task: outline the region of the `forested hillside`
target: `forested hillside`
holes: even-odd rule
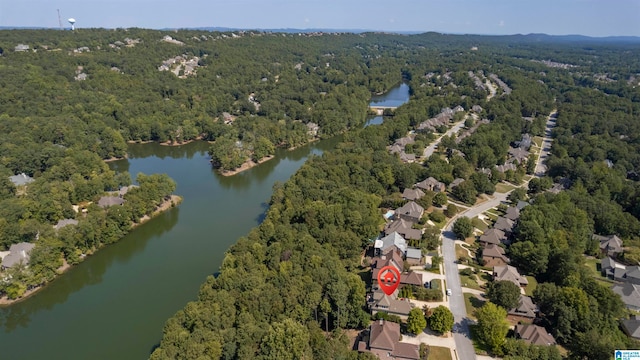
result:
[[[530,180],[529,187],[533,205],[523,211],[510,256],[541,284],[534,296],[541,305],[546,327],[575,359],[605,359],[613,348],[635,346],[618,327],[618,320],[627,315],[615,294],[583,271],[584,254],[596,255],[591,233],[619,234],[626,248],[619,260],[635,265],[640,259],[639,184],[640,51],[634,45],[591,43],[543,43],[520,37],[451,36],[432,33],[408,36],[387,34],[277,34],[257,32],[216,33],[202,31],[98,30],[73,31],[1,31],[0,41],[0,123],[0,239],[3,249],[19,241],[36,242],[41,250],[32,256],[32,274],[42,260],[51,275],[63,257],[70,262],[96,245],[118,239],[118,222],[149,212],[145,205],[172,192],[174,184],[164,176],[138,178],[141,188],[124,196],[135,208],[114,208],[85,217],[74,214],[72,205],[93,200],[130,182],[128,174],[114,174],[102,160],[126,155],[126,141],[182,142],[200,138],[211,141],[212,162],[223,169],[233,169],[249,158],[256,160],[273,153],[275,147],[292,147],[345,132],[345,141],[334,151],[311,159],[289,182],[275,187],[264,222],[229,249],[217,276],[206,278],[197,299],[167,321],[162,341],[150,356],[155,359],[234,358],[368,358],[349,350],[345,329],[362,329],[371,319],[365,308],[366,285],[361,276],[361,254],[382,227],[381,207],[398,202],[401,191],[430,175],[448,185],[458,178],[463,181],[454,195],[461,202],[473,202],[479,193],[491,194],[502,180],[521,185],[533,171],[531,158],[506,171],[495,170],[508,160],[510,146],[525,134],[543,135],[546,117],[556,108],[559,113],[547,178]],[[404,163],[386,147],[413,130],[416,141],[406,149],[417,155],[448,127],[419,128],[420,124],[457,105],[476,116],[465,121],[465,138],[445,137],[436,152],[422,163]],[[386,91],[404,79],[411,87],[411,102],[387,114],[384,124],[361,129],[371,94]],[[5,179],[21,172],[36,179],[25,188],[17,188]],[[51,226],[62,218],[79,216],[80,224],[55,233]],[[558,195],[546,192],[554,182],[566,185]],[[104,232],[86,232],[94,228],[90,219]]]

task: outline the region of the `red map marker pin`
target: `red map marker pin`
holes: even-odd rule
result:
[[[378,273],[378,283],[380,287],[386,295],[390,296],[396,290],[399,285],[400,281],[400,273],[396,267],[392,266],[384,266]]]

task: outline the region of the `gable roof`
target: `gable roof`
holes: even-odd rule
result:
[[[507,239],[505,234],[503,231],[493,228],[484,232],[484,234],[480,236],[479,241],[482,242],[489,244],[499,244]]]
[[[371,264],[374,270],[373,273],[373,279],[377,279],[377,271],[385,266],[392,265],[398,269],[398,270],[402,270],[403,266],[402,252],[395,246],[392,246],[389,251],[379,256],[372,259]]]
[[[371,324],[369,346],[372,348],[383,349],[393,351],[394,347],[400,336],[400,328],[399,324],[380,319],[379,321],[376,321]]]
[[[54,229],[57,230],[69,225],[76,225],[78,224],[78,220],[72,219],[61,219],[63,220],[59,220],[55,226],[54,224]]]
[[[36,181],[31,177],[23,173],[13,176],[9,176],[9,180],[16,186],[22,186],[30,183]]]
[[[400,216],[404,215],[415,218],[419,218],[423,215],[424,211],[424,208],[413,201],[410,201],[404,205],[396,210],[395,212]]]
[[[428,177],[428,178],[416,184],[415,186],[424,190],[434,191],[438,192],[441,191],[445,191],[446,187],[445,187],[444,183],[441,182],[432,177]]]
[[[623,242],[618,236],[614,235],[609,235],[611,236],[599,237],[600,243],[600,248],[602,251],[614,253],[619,253],[623,251],[622,246],[623,248]]]
[[[523,325],[519,324],[515,326],[515,332],[519,338],[530,344],[537,345],[547,346],[548,345],[555,345],[556,342],[552,335],[547,332],[546,329],[540,326],[527,324]]]
[[[640,266],[629,266],[631,267],[626,267],[626,272],[624,276],[627,279],[640,279]]]
[[[422,250],[417,248],[408,248],[406,254],[406,258],[417,259],[421,259],[422,257]]]
[[[100,198],[97,205],[104,208],[116,205],[122,205],[125,201],[125,200],[118,196],[104,196]]]
[[[380,249],[381,252],[384,253],[390,248],[395,245],[402,253],[406,253],[407,244],[405,239],[397,232],[394,232],[380,239],[380,243],[376,243],[375,247]]]
[[[529,156],[529,152],[522,148],[518,147],[519,148],[510,148],[508,151],[509,154],[516,162],[521,163],[527,160],[528,156]]]
[[[512,221],[516,221],[520,216],[520,211],[517,207],[511,206],[507,208],[505,215],[506,218],[512,220]]]
[[[623,283],[621,284],[617,284],[612,287],[612,291],[617,294],[621,296],[623,302],[630,308],[640,309],[640,285],[629,283]]]
[[[622,320],[622,326],[627,334],[629,336],[636,339],[640,339],[640,317],[636,316],[630,319]]]
[[[517,209],[521,210],[527,206],[531,205],[527,202],[522,200],[518,200],[516,207]]]
[[[416,200],[421,198],[426,194],[420,189],[413,189],[405,188],[402,194],[402,197],[407,200]]]
[[[22,262],[25,266],[29,263],[30,253],[35,246],[35,244],[24,242],[19,243],[10,245],[9,254],[3,258],[0,266],[5,268],[9,268],[14,266]]]
[[[493,269],[494,281],[509,281],[519,286],[527,285],[528,281],[525,276],[520,275],[518,271],[515,267],[508,265],[504,265],[502,266],[495,266]]]
[[[401,235],[406,239],[413,239],[417,240],[421,239],[422,235],[421,230],[412,228],[413,223],[404,219],[400,218],[395,220],[391,223],[385,226],[384,233],[388,235],[394,232],[396,232]]]
[[[495,244],[487,244],[483,249],[482,253],[482,257],[498,258],[504,260],[505,262],[509,262],[509,258],[505,255],[505,250],[501,247]]]
[[[525,317],[530,318],[535,318],[538,311],[537,307],[532,300],[530,296],[520,295],[517,306],[509,311],[508,314],[512,315]]]
[[[414,154],[409,154],[402,151],[399,156],[400,160],[404,161],[405,162],[412,162],[416,160],[416,155]]]
[[[419,346],[414,344],[398,342],[395,347],[393,352],[393,356],[404,359],[414,359],[416,360],[420,359],[419,350]]]
[[[410,301],[406,300],[400,300],[392,297],[380,292],[382,294],[378,300],[373,302],[371,306],[371,310],[378,311],[383,311],[389,313],[404,315],[404,316],[408,315],[411,310],[414,306]],[[375,295],[374,299],[378,297]]]
[[[496,221],[493,226],[493,228],[504,232],[510,232],[512,231],[515,224],[516,223],[512,220],[501,216]]]
[[[407,273],[402,273],[400,279],[400,284],[410,285],[423,286],[423,281],[422,274],[415,272],[411,271]]]

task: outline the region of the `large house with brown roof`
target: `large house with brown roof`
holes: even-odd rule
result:
[[[413,222],[418,222],[424,213],[424,208],[413,201],[410,202],[395,210],[396,215],[405,220]]]
[[[417,200],[423,197],[426,194],[420,189],[413,189],[405,188],[402,194],[403,199],[413,201]]]
[[[400,325],[396,323],[386,321],[381,319],[371,324],[369,334],[368,342],[361,341],[358,345],[358,352],[370,352],[381,359],[412,360],[419,360],[420,358],[418,345],[400,342]]]
[[[545,328],[540,326],[527,324],[517,324],[514,330],[517,338],[524,340],[527,344],[546,346],[552,345],[556,345],[556,342],[552,335],[547,332]]]
[[[427,191],[442,192],[446,191],[446,185],[432,177],[428,177],[428,178],[416,184],[415,186],[419,188]]]
[[[419,287],[424,285],[422,275],[423,274],[411,271],[407,273],[402,273],[400,279],[400,287],[406,286],[408,285],[419,286]]]
[[[406,239],[413,239],[418,240],[422,238],[422,232],[418,229],[414,229],[413,226],[414,223],[401,218],[394,221],[385,226],[384,233],[386,236],[396,232],[401,235]]]
[[[509,281],[519,286],[524,286],[528,285],[528,281],[525,276],[519,274],[518,270],[514,267],[509,265],[504,265],[502,266],[495,266],[493,269],[493,273],[494,281]]]
[[[518,301],[518,305],[514,308],[508,311],[508,318],[514,321],[519,321],[530,322],[534,320],[537,315],[538,311],[538,307],[532,301],[531,297],[523,295],[521,295]]]
[[[481,244],[485,246],[491,244],[497,245],[504,242],[506,244],[507,240],[506,234],[503,231],[493,228],[486,231],[480,236],[478,240]]]
[[[368,302],[372,316],[379,312],[388,313],[386,314],[396,315],[405,320],[414,306],[408,299],[399,299],[396,297],[397,291],[390,296],[379,290],[377,290],[370,294]]]
[[[497,266],[507,265],[511,261],[505,254],[505,250],[501,247],[495,244],[490,244],[485,246],[482,253],[483,266],[490,268]]]
[[[501,231],[505,233],[510,233],[512,232],[515,225],[514,221],[501,216],[497,218],[496,222],[494,223],[493,228]]]

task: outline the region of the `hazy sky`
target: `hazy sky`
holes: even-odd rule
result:
[[[126,27],[161,28],[192,27],[209,27],[213,26],[256,29],[279,28],[313,28],[358,29],[396,31],[435,31],[449,33],[497,34],[536,33],[559,34],[578,34],[594,36],[625,35],[640,36],[640,0],[384,0],[160,0],[0,0],[0,26],[59,27],[56,9],[59,9],[65,26],[67,18],[74,17],[77,21],[76,27],[103,27],[107,28]]]

